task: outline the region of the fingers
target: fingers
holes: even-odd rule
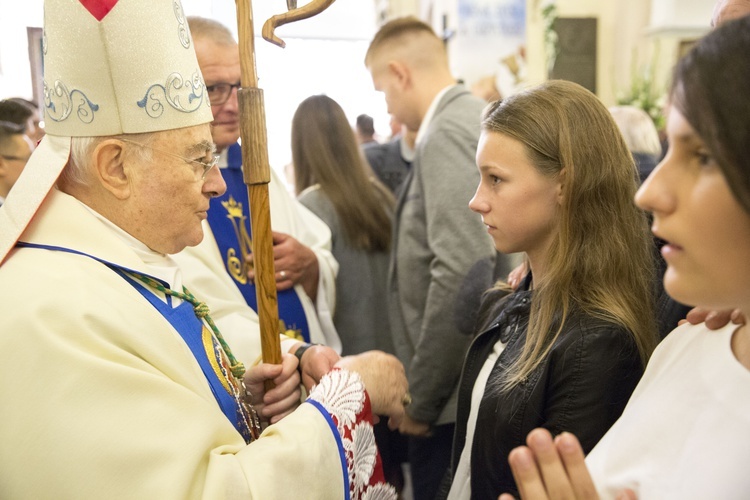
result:
[[[244,380],[246,385],[253,387],[263,386],[263,381],[270,379],[274,379],[280,375],[282,371],[282,365],[278,365],[262,363],[261,364],[255,365],[248,369],[245,375]],[[252,391],[256,397],[260,397],[260,392],[256,390]]]
[[[731,310],[726,310],[722,311],[713,311],[709,312],[705,319],[705,323],[708,328],[714,330],[719,329],[725,326],[729,323],[732,312]]]
[[[574,491],[571,485],[561,458],[549,432],[545,429],[539,428],[530,432],[527,438],[527,445],[533,452],[544,484],[549,498],[558,499],[575,499]]]
[[[299,391],[298,387],[300,383],[300,378],[297,369],[298,360],[295,356],[285,352],[282,356],[282,364],[273,366],[281,366],[282,370],[273,380],[275,387],[264,395],[263,400],[264,404],[268,405],[285,399],[296,390]]]
[[[694,325],[700,324],[700,323],[704,322],[709,312],[708,310],[699,307],[695,307],[688,312],[685,319],[690,323]]]
[[[275,273],[276,288],[280,291],[286,290],[292,288],[299,278],[300,274],[290,269],[288,270],[282,270]]]
[[[511,451],[508,459],[521,499],[545,500],[549,498],[547,495],[541,475],[534,459],[534,454],[528,447],[518,447]],[[503,498],[512,498],[509,494]]]
[[[302,375],[302,382],[309,391],[313,385],[319,383],[320,379],[333,368],[340,357],[333,349],[327,346],[318,345],[320,346],[314,346],[305,351],[302,357],[301,367]]]
[[[262,409],[261,414],[264,418],[268,419],[271,424],[276,423],[294,411],[300,404],[301,392],[298,385],[285,399],[272,404],[264,405]]]
[[[510,287],[515,291],[519,285],[524,277],[527,271],[526,263],[524,261],[520,264],[510,272],[507,278],[507,282]]]
[[[389,417],[387,425],[390,430],[394,431],[400,428],[401,423],[402,423],[405,412],[404,412],[399,415],[396,415]]]
[[[272,237],[273,245],[281,244],[282,243],[291,237],[289,234],[281,232],[276,231],[272,231]]]
[[[265,368],[264,375],[268,375],[273,381],[276,386],[262,396],[262,403],[257,405],[260,415],[272,423],[276,422],[293,411],[299,404],[301,395],[299,387],[300,379],[297,370],[297,358],[285,352],[282,356],[282,364],[276,365],[260,364],[258,368]]]
[[[407,413],[403,418],[399,427],[399,432],[406,435],[420,437],[427,437],[431,435],[431,429],[428,423],[412,419]]]
[[[637,500],[637,496],[635,492],[633,490],[627,489],[617,494],[616,500]]]
[[[732,311],[730,318],[733,323],[739,325],[743,325],[746,323],[746,319],[744,315],[741,311],[740,309],[736,309]]]
[[[695,325],[704,322],[709,329],[716,330],[724,327],[731,321],[736,324],[744,324],[744,318],[739,310],[725,310],[719,311],[703,309],[704,308],[696,307],[689,311],[686,317],[687,321]]]
[[[275,277],[276,287],[277,291],[282,291],[287,290],[293,288],[295,284],[297,279],[301,276],[299,273],[294,273],[290,271],[281,271],[275,273]],[[255,279],[255,274],[254,270],[250,269],[247,273],[247,278],[249,283],[254,283]]]
[[[565,432],[555,437],[555,445],[561,457],[576,498],[582,500],[597,499],[598,497],[595,486],[585,463],[585,457],[579,442],[576,437],[572,434]]]
[[[403,399],[408,390],[408,384],[403,366],[395,356],[380,351],[374,350],[354,355],[344,356],[336,362],[336,366],[346,370],[357,372],[361,378],[370,398],[373,414],[393,416],[399,419],[404,411]]]
[[[585,464],[584,454],[577,439],[571,433],[563,433],[553,440],[548,430],[539,428],[532,431],[527,438],[527,446],[514,449],[509,456],[509,462],[522,499],[561,499],[596,500],[599,496]]]

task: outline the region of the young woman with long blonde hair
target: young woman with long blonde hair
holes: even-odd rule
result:
[[[523,443],[528,432],[536,427],[547,427],[553,434],[572,430],[580,436],[586,450],[591,449],[621,413],[657,341],[652,309],[654,284],[652,245],[645,213],[634,205],[633,196],[637,187],[637,174],[633,160],[608,110],[591,92],[572,82],[551,81],[490,105],[486,110],[476,159],[482,180],[469,207],[480,214],[497,249],[504,253],[525,252],[528,273],[517,290],[501,298],[508,290],[496,289],[486,295],[480,314],[479,333],[466,356],[460,387],[453,465],[454,474],[449,499],[496,498],[502,492],[516,490],[507,457],[510,450]]]

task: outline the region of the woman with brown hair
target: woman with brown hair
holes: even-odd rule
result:
[[[299,201],[327,223],[332,232],[332,252],[339,264],[336,286],[337,293],[334,323],[342,341],[344,355],[357,353],[372,349],[393,352],[386,310],[386,284],[391,236],[391,220],[394,200],[387,188],[375,179],[363,158],[352,129],[343,110],[337,102],[324,95],[315,95],[304,100],[295,112],[292,123],[292,157],[295,174],[295,188]]]
[[[363,157],[353,131],[343,110],[337,102],[324,95],[315,95],[304,100],[298,107],[292,120],[292,157],[295,175],[295,188],[299,201],[330,226],[332,237],[332,253],[340,265],[336,281],[336,307],[333,320],[342,342],[342,355],[355,354],[374,349],[394,353],[387,310],[386,284],[390,255],[392,215],[395,201],[388,188],[376,179]],[[381,453],[385,478],[399,490],[404,486],[400,463],[406,460],[406,441],[395,431],[389,431],[384,420],[375,427],[376,440]]]
[[[571,430],[580,436],[586,451],[590,450],[620,415],[657,341],[653,315],[653,259],[646,215],[633,202],[638,176],[631,155],[607,108],[590,92],[573,82],[551,81],[487,106],[477,153],[481,181],[469,208],[480,214],[497,249],[504,253],[525,252],[527,275],[514,293],[500,287],[487,293],[480,312],[479,332],[466,357],[460,386],[450,499],[496,498],[501,492],[517,490],[506,458],[511,449],[523,443],[530,429],[544,427],[554,434]]]

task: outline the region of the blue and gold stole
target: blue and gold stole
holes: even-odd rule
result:
[[[253,410],[244,401],[245,391],[242,380],[233,375],[227,355],[219,344],[218,340],[196,315],[193,305],[185,301],[174,307],[170,295],[166,295],[166,302],[163,301],[143,284],[135,281],[129,274],[136,272],[121,267],[90,254],[64,247],[18,242],[15,246],[65,252],[88,257],[103,264],[116,273],[137,290],[170,324],[180,335],[189,348],[200,368],[222,412],[248,443],[258,438],[259,424]],[[166,288],[168,284],[152,277]]]
[[[227,271],[251,308],[257,312],[256,284],[248,282],[247,273],[249,266],[244,258],[252,252],[252,236],[249,217],[249,204],[247,187],[244,182],[241,166],[242,162],[240,144],[235,144],[227,149],[228,167],[221,170],[228,190],[223,196],[211,198],[208,221],[218,246]],[[289,329],[294,331],[298,339],[310,343],[310,332],[302,304],[296,290],[292,288],[277,293],[280,322],[279,333],[288,333]]]

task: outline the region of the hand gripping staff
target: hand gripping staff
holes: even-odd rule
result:
[[[236,0],[241,68],[241,87],[238,92],[242,149],[243,178],[248,190],[250,208],[257,300],[261,338],[262,358],[265,363],[281,364],[281,353],[278,327],[279,320],[270,218],[268,185],[270,181],[270,171],[263,91],[258,86],[254,45],[254,33],[251,1],[247,0]],[[274,34],[274,29],[279,26],[316,15],[332,4],[334,0],[313,0],[300,8],[296,8],[297,0],[287,0],[288,12],[274,16],[266,21],[262,29],[262,38],[283,48],[286,44]]]

